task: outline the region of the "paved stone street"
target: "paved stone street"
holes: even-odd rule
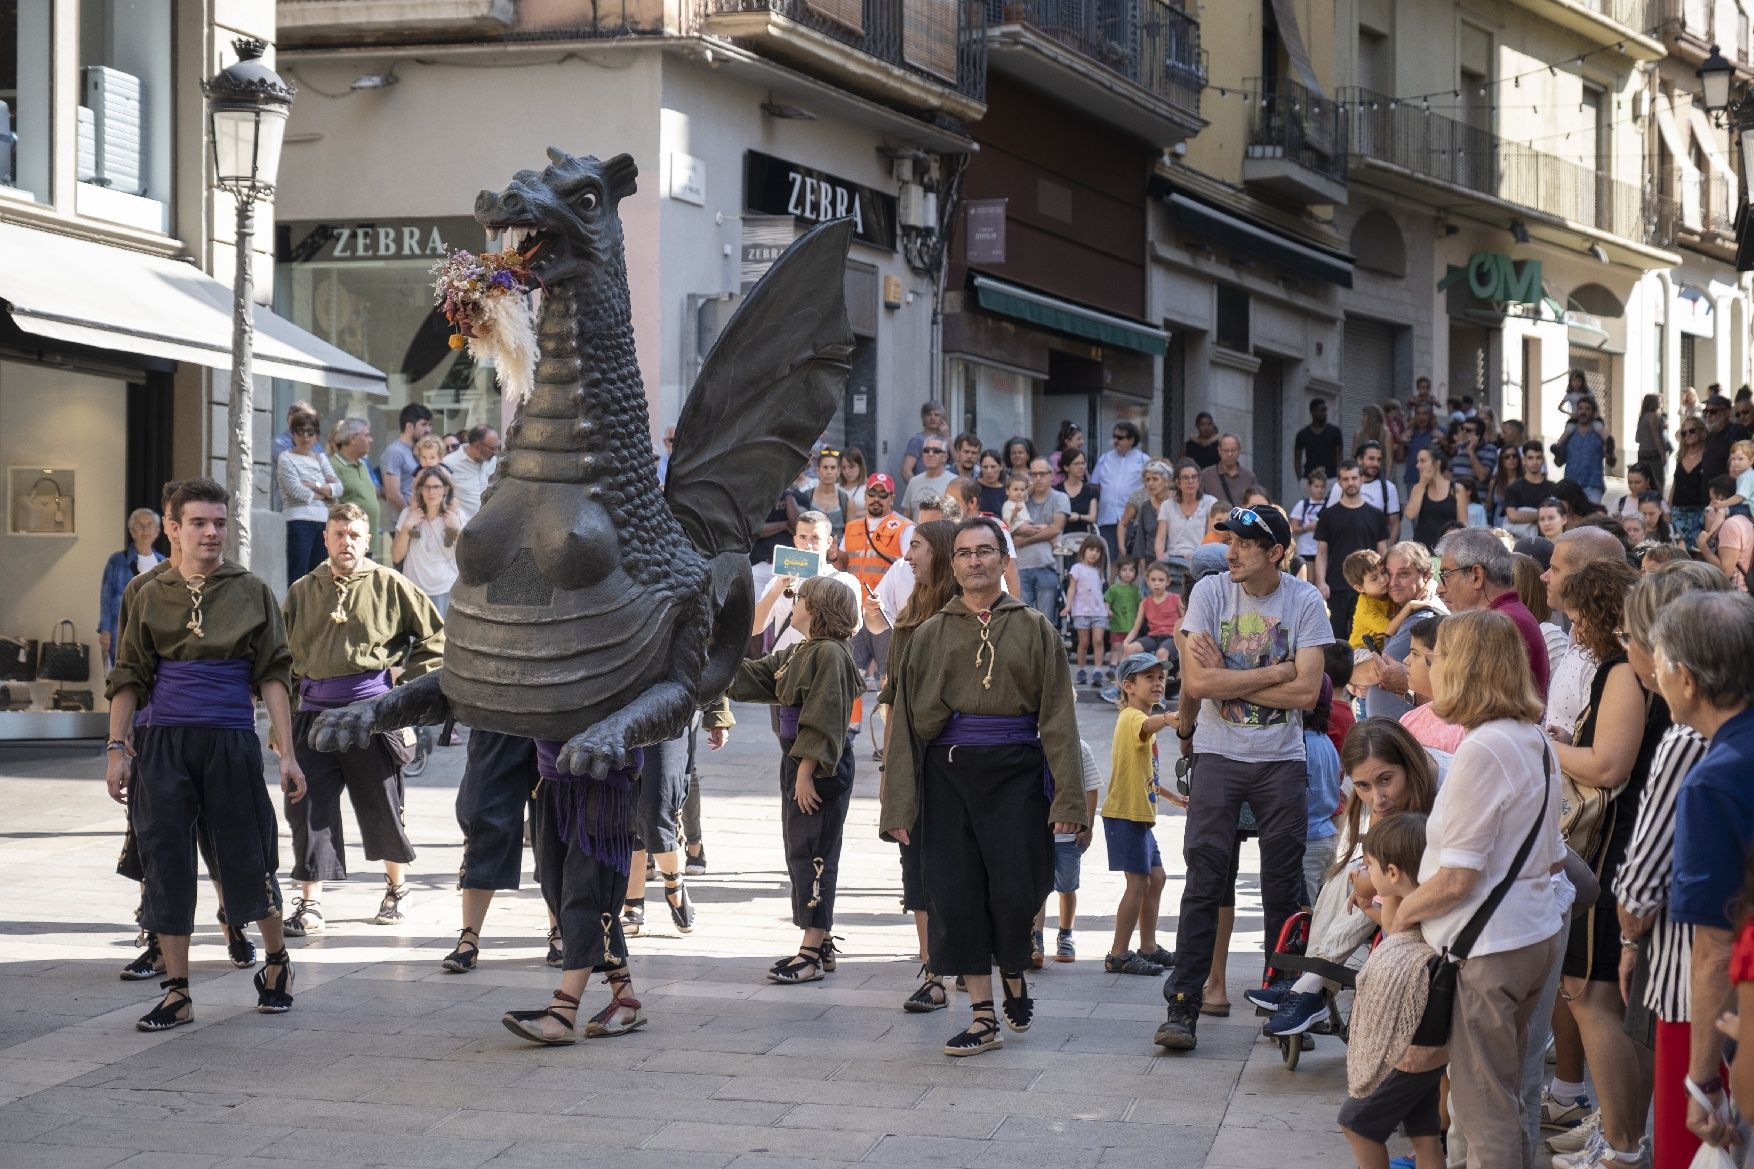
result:
[[[325,891],[326,934],[294,942],[297,1007],[282,1017],[255,1014],[252,974],[227,964],[205,885],[193,955],[197,1024],[155,1036],[133,1030],[157,985],[121,983],[116,971],[133,956],[133,888],[114,875],[122,813],[105,797],[96,749],[8,749],[0,758],[0,1163],[9,1169],[95,1166],[406,1166],[412,1169],[572,1165],[760,1169],[839,1163],[980,1166],[1343,1166],[1352,1163],[1332,1119],[1344,1094],[1344,1046],[1326,1037],[1288,1073],[1239,992],[1258,971],[1260,927],[1255,851],[1246,851],[1230,985],[1234,1016],[1202,1020],[1196,1054],[1164,1056],[1149,1041],[1164,1012],[1157,979],[1105,975],[1101,967],[1121,882],[1107,871],[1100,834],[1085,861],[1076,964],[1050,966],[1032,981],[1038,1021],[999,1051],[958,1062],[939,1048],[967,1019],[962,995],[945,1012],[915,1017],[898,1009],[915,982],[913,923],[898,912],[896,851],[874,837],[876,770],[863,737],[839,901],[840,971],[819,984],[783,988],[763,981],[765,967],[797,945],[788,917],[766,712],[742,707],[732,745],[702,763],[710,875],[690,880],[700,925],[678,937],[654,888],[650,933],[634,941],[635,971],[651,1023],[642,1033],[565,1048],[532,1048],[500,1028],[504,1009],[541,1006],[557,976],[542,964],[545,913],[533,884],[495,903],[477,972],[448,975],[438,965],[455,938],[460,847],[452,802],[464,752],[445,748],[407,792],[415,893],[404,927],[371,926],[382,878],[361,865],[350,882]],[[1086,734],[1105,771],[1113,716],[1104,706],[1080,706]],[[1182,882],[1174,872],[1164,898],[1164,942],[1171,945]],[[1158,825],[1164,856],[1179,856],[1180,815]]]

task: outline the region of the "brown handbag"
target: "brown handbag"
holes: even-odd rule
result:
[[[1631,778],[1612,788],[1593,787],[1581,784],[1562,772],[1561,830],[1567,844],[1598,876],[1606,854],[1606,845],[1613,834],[1618,813],[1615,802]],[[1572,743],[1579,747],[1592,747],[1597,715],[1607,678],[1613,667],[1625,659],[1616,657],[1599,667],[1592,681],[1590,703],[1577,719]],[[1651,698],[1647,692],[1644,699],[1647,717]]]

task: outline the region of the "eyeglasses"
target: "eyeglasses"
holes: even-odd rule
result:
[[[1111,436],[1113,441],[1118,442],[1130,440],[1131,435],[1123,433],[1116,433]]]
[[[982,560],[992,559],[999,555],[999,549],[991,545],[984,545],[969,549],[958,549],[953,552],[952,559],[957,562],[965,564],[977,559]]]
[[[1699,436],[1702,432],[1696,428],[1688,428],[1680,431],[1680,435],[1684,437],[1694,437]]]
[[[934,454],[943,455],[948,453],[945,447],[925,447],[921,449],[923,454]]]
[[[866,494],[867,499],[875,498],[878,499],[886,499],[890,497],[890,493],[880,488],[868,488]]]
[[[303,427],[292,429],[291,433],[296,436],[316,436],[319,432],[317,428]]]
[[[1038,477],[1050,477],[1052,473],[1051,471],[1032,471],[1027,472],[1031,478]]]
[[[1614,630],[1613,635],[1618,644],[1624,649],[1631,648],[1633,641],[1631,634],[1623,628],[1618,628]]]

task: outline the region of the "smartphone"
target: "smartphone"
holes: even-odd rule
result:
[[[1380,654],[1384,652],[1384,640],[1381,634],[1365,634],[1362,638],[1365,648],[1374,654]]]

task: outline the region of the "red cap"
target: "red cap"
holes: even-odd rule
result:
[[[895,482],[889,475],[879,472],[869,476],[866,485],[867,489],[880,486],[892,496],[895,494]]]

